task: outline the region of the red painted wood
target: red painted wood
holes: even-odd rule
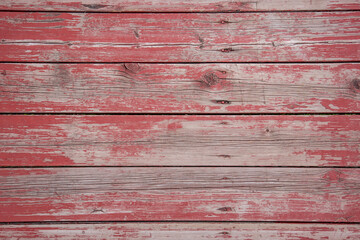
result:
[[[326,168],[206,168],[194,167],[183,168],[179,167],[145,168],[133,167],[135,168],[58,168],[36,169],[32,168],[0,169],[0,180],[1,184],[0,195],[0,222],[52,221],[153,221],[177,220],[212,221],[267,221],[360,222],[360,194],[356,187],[360,184],[360,169]]]
[[[360,239],[360,226],[355,224],[297,224],[247,223],[124,223],[92,224],[69,224],[5,225],[0,225],[0,238],[7,239],[35,239],[113,239],[128,239],[137,240],[154,239],[158,240],[173,239],[192,240],[227,239],[276,240],[302,239],[313,240],[320,239],[337,240],[341,239],[356,240]]]
[[[125,112],[148,113],[156,112],[167,113],[236,113],[245,112],[250,113],[335,112],[360,112],[360,64],[356,63],[336,64],[135,64],[128,63],[124,64],[0,64],[0,112]],[[222,104],[222,100],[226,100],[229,104]]]
[[[0,166],[105,166],[109,165],[124,166],[157,166],[162,165],[175,166],[198,166],[203,165],[222,166],[360,166],[359,144],[360,140],[360,115],[302,116],[194,116],[121,116],[112,115],[100,116],[61,116],[3,115],[0,119],[0,139],[2,143],[0,150]]]
[[[263,0],[252,1],[244,0],[237,1],[225,0],[199,0],[195,1],[187,0],[173,0],[169,1],[151,0],[64,0],[2,0],[0,3],[0,10],[27,10],[35,11],[39,10],[44,11],[80,11],[95,12],[99,11],[104,12],[203,12],[232,11],[236,12],[247,11],[272,11],[315,10],[360,10],[360,3],[356,0],[317,0],[313,1],[303,0],[271,0],[273,1]]]
[[[360,54],[359,32],[360,28],[360,11],[351,12],[301,12],[222,14],[154,14],[53,13],[21,12],[0,12],[0,35],[2,36],[0,61],[41,62],[198,62],[296,62],[323,61],[358,61]]]

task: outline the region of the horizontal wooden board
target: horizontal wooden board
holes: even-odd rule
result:
[[[287,113],[298,112],[360,112],[360,63],[333,64],[137,64],[133,63],[117,64],[7,64],[1,63],[0,68],[0,112],[9,112],[119,112],[150,113],[154,112],[169,113],[274,113],[283,112]]]
[[[37,225],[33,224],[29,225],[0,225],[0,238],[7,239],[58,239],[62,240],[69,239],[124,239],[141,240],[150,239],[163,240],[167,239],[198,240],[221,239],[258,240],[277,240],[306,239],[311,240],[320,239],[337,240],[341,239],[345,240],[356,240],[360,239],[360,225],[352,224],[295,224],[249,223],[110,223],[106,224],[45,224]]]
[[[2,0],[0,3],[0,10],[46,11],[60,11],[115,12],[209,12],[228,11],[232,12],[253,11],[269,11],[318,10],[360,10],[360,4],[358,0],[315,0],[311,1],[307,0],[259,0],[255,1],[241,0],[234,1],[228,0],[199,0],[195,1],[189,0],[172,0],[168,1],[152,0],[64,0]]]
[[[41,62],[220,62],[269,62],[358,61],[360,54],[360,11],[348,11],[344,12],[294,12],[226,14],[191,14],[144,14],[69,13],[29,12],[0,12],[0,35],[2,39],[0,46],[0,61]]]
[[[0,166],[7,166],[160,166],[284,166],[360,166],[360,115],[300,116],[277,115],[263,116],[145,116],[147,115],[129,116],[110,115],[100,116],[69,115],[65,116],[55,115],[2,115],[0,119]]]
[[[180,220],[189,221],[269,221],[330,222],[360,222],[360,194],[359,190],[360,180],[360,169],[338,168],[266,168],[182,167],[90,168],[48,168],[44,169],[26,168],[0,169],[0,222],[55,221],[174,221]]]

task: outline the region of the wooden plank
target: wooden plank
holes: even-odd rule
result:
[[[25,225],[0,225],[0,238],[7,239],[84,239],[129,239],[138,240],[153,239],[162,240],[167,239],[198,240],[221,239],[244,239],[261,240],[265,239],[270,240],[309,239],[320,239],[337,240],[341,239],[356,240],[360,239],[360,226],[356,224],[284,224],[262,223],[160,223],[109,223],[107,224],[57,224]]]
[[[264,221],[335,222],[360,222],[360,193],[358,189],[360,182],[360,169],[356,168],[262,168],[186,167],[161,167],[105,168],[87,167],[85,168],[48,168],[44,169],[26,168],[0,169],[0,213],[0,222],[55,221],[172,221]]]
[[[274,116],[148,116],[141,115],[135,116],[120,116],[116,115],[96,116],[72,115],[68,116],[53,115],[49,116],[37,115],[3,115],[0,119],[0,135],[1,139],[0,156],[0,166],[7,166],[167,166],[303,166],[360,166],[360,115],[305,116],[290,116],[286,115]]]
[[[294,12],[226,14],[145,14],[67,13],[29,12],[0,12],[0,34],[2,38],[0,46],[0,61],[41,62],[207,62],[269,62],[358,61],[360,54],[360,11],[348,11],[344,12]]]
[[[173,0],[169,1],[149,0],[61,0],[2,0],[0,3],[0,10],[44,11],[63,11],[112,12],[205,12],[209,12],[228,11],[232,12],[253,11],[269,11],[318,10],[360,10],[360,4],[358,0],[315,0],[311,1],[307,0],[259,0],[255,1],[241,0],[236,1],[226,0],[199,0],[195,1],[187,0]]]
[[[119,112],[150,113],[154,112],[169,113],[249,113],[338,112],[360,112],[360,63],[332,64],[135,64],[131,63],[121,64],[3,64],[0,67],[0,112]]]

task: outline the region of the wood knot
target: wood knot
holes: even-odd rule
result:
[[[124,66],[124,68],[130,72],[135,73],[139,71],[140,69],[140,67],[138,63],[125,63]]]
[[[226,105],[227,104],[231,104],[231,102],[227,100],[213,100],[212,102],[219,104]]]
[[[207,73],[203,75],[203,77],[202,81],[206,86],[210,87],[215,85],[219,83],[220,79],[215,73],[211,72],[209,73]]]
[[[265,131],[266,133],[270,133],[272,131],[268,128],[266,128]]]
[[[223,235],[227,235],[231,234],[227,231],[222,231],[224,232],[220,232],[219,234]]]
[[[222,207],[217,209],[217,210],[224,212],[229,212],[234,210],[230,207]]]
[[[359,92],[360,90],[360,79],[354,79],[351,83],[351,88],[357,92]]]
[[[234,49],[230,48],[224,48],[220,50],[221,52],[228,53],[232,51],[234,51]]]
[[[90,9],[100,9],[105,7],[108,5],[98,4],[82,4],[82,6],[83,6]]]
[[[230,159],[231,157],[231,156],[226,154],[222,154],[217,156],[220,157]]]
[[[327,181],[328,182],[332,183],[341,182],[344,180],[344,175],[341,171],[335,170],[330,170],[328,171],[323,175],[323,179]]]
[[[4,70],[0,73],[4,76],[6,76],[7,75],[6,70]]]

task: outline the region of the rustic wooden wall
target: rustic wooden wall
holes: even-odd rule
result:
[[[360,239],[360,0],[258,0],[254,1],[240,0],[168,0],[1,0],[0,8],[0,239],[253,239],[293,239]]]

